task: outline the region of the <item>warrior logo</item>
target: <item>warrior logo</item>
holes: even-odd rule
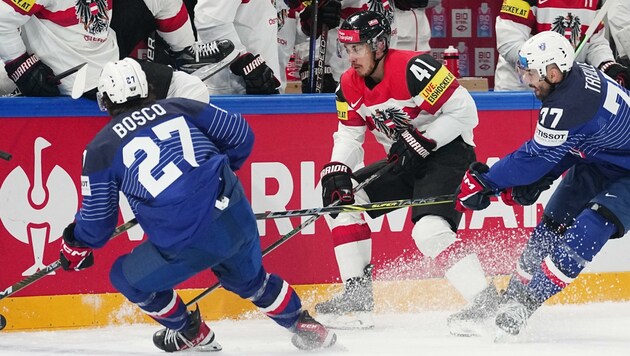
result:
[[[390,107],[384,110],[377,109],[372,117],[373,120],[378,129],[392,139],[397,140],[401,132],[407,130],[411,125],[409,115],[399,108]]]
[[[76,16],[83,25],[85,30],[90,34],[95,35],[104,32],[108,30],[109,18],[107,11],[107,0],[77,0],[75,7]]]
[[[554,19],[552,26],[552,30],[559,33],[567,38],[573,46],[574,48],[578,45],[581,35],[581,21],[579,17],[575,16],[571,13],[569,13],[565,16],[559,16]]]

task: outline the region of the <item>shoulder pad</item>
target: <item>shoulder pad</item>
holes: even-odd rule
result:
[[[453,84],[456,80],[455,76],[444,66],[429,54],[424,54],[413,57],[407,64],[407,69],[406,78],[409,91],[411,97],[420,96],[431,105],[434,105],[435,103],[451,84]]]

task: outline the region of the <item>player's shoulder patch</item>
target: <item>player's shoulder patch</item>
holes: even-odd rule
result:
[[[429,54],[423,54],[412,58],[407,65],[407,81],[410,92],[413,96],[419,95],[429,104],[434,105],[446,91],[450,86],[457,82],[455,76],[444,66]]]
[[[536,1],[527,0],[529,1],[521,0],[504,0],[501,8],[500,13],[511,15],[519,17],[526,19],[528,17],[531,7],[535,5]]]
[[[534,137],[534,141],[544,146],[553,147],[559,146],[568,140],[569,130],[559,130],[548,128],[544,126],[539,122],[537,125]]]
[[[13,6],[22,11],[25,13],[29,13],[33,8],[36,2],[36,0],[10,0],[10,1],[13,5]]]
[[[89,176],[82,175],[81,178],[81,188],[82,196],[91,196],[91,194],[90,181]]]

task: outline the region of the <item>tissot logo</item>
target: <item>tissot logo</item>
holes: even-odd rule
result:
[[[568,130],[555,130],[549,129],[539,124],[538,123],[536,130],[534,141],[542,145],[547,146],[559,146],[566,142],[568,137]]]

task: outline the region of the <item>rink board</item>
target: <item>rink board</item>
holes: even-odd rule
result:
[[[95,103],[86,100],[72,101],[68,99],[2,98],[0,102],[0,149],[14,154],[12,161],[0,161],[0,256],[4,262],[0,285],[3,289],[58,259],[60,233],[72,219],[80,203],[80,171],[83,148],[109,119],[97,110]],[[328,161],[337,120],[334,111],[334,98],[330,95],[286,95],[266,97],[215,97],[212,102],[227,109],[243,112],[256,133],[254,152],[239,173],[255,212],[299,209],[320,206],[319,168]],[[57,271],[0,303],[0,312],[11,319],[9,327],[18,329],[33,327],[63,327],[104,324],[141,318],[131,305],[124,304],[109,282],[109,268],[117,257],[129,251],[143,239],[142,229],[135,227],[95,253],[96,266],[80,273]],[[375,220],[367,220],[373,232],[373,260],[376,277],[384,285],[401,279],[413,298],[397,301],[400,292],[381,298],[397,308],[424,303],[425,298],[412,296],[428,294],[452,306],[458,299],[441,298],[444,293],[426,293],[427,289],[442,288],[443,261],[432,261],[418,254],[410,235],[409,209],[402,209]],[[460,235],[479,256],[489,276],[509,274],[521,249],[551,193],[547,191],[533,207],[509,207],[496,199],[487,210],[466,214],[460,226]],[[530,93],[473,93],[479,109],[480,124],[475,131],[478,159],[490,163],[510,152],[531,136],[535,126],[538,103]],[[320,219],[264,258],[268,271],[278,273],[305,293],[311,294],[339,281],[329,229],[324,219]],[[626,289],[618,293],[615,282],[630,270],[630,261],[623,252],[630,249],[626,237],[608,244],[589,269],[597,278],[580,278],[588,282],[584,290],[598,290],[597,297],[612,300],[627,299]],[[237,315],[244,305],[220,291],[204,300],[204,313],[211,318]],[[259,221],[262,248],[267,247],[307,218]],[[216,279],[207,271],[182,284],[179,288],[197,291],[215,283]],[[365,146],[367,163],[385,157],[382,149],[368,133]],[[121,200],[119,223],[132,219],[128,204]],[[579,302],[589,301],[589,295],[574,298]],[[69,316],[71,310],[77,310],[78,316]],[[191,291],[185,300],[191,299],[196,293]]]

